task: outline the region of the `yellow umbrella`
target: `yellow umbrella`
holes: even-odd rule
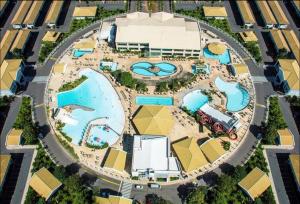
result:
[[[223,54],[226,50],[227,48],[225,45],[220,43],[214,42],[215,43],[210,43],[208,46],[209,51],[214,54],[219,55]]]

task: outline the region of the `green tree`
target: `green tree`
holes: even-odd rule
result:
[[[200,187],[198,188],[194,191],[193,191],[188,195],[187,200],[187,204],[203,204],[207,203],[206,200],[207,188],[205,187]]]
[[[171,204],[173,203],[169,201],[164,199],[163,198],[158,196],[159,195],[153,194],[150,194],[146,195],[146,203],[153,204]]]

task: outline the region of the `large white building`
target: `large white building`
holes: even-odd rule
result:
[[[180,170],[179,163],[176,157],[171,156],[170,143],[168,137],[162,136],[138,135],[134,135],[133,151],[132,166],[131,170],[132,176],[142,178],[155,179],[159,178],[168,180],[171,177],[180,177]]]
[[[187,21],[183,18],[176,17],[172,14],[164,12],[152,13],[152,14],[140,12],[128,13],[126,17],[116,18],[115,23],[117,27],[116,37],[115,41],[117,49],[121,51],[129,50],[134,51],[139,51],[144,50],[149,51],[150,56],[161,56],[159,55],[168,56],[192,56],[197,57],[200,55],[201,45],[199,28],[197,22],[193,22]]]

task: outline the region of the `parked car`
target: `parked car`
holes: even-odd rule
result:
[[[162,187],[158,184],[154,183],[150,183],[149,186],[150,188],[155,189],[159,189]]]
[[[141,185],[135,185],[135,188],[138,189],[143,189],[143,186]]]

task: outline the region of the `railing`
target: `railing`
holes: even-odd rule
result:
[[[175,16],[189,19],[193,20],[200,23],[204,24],[213,29],[215,29],[219,31],[220,32],[225,35],[236,43],[250,58],[258,67],[258,64],[256,60],[255,60],[250,52],[237,40],[229,34],[223,30],[214,26],[213,26],[210,24],[202,20],[189,16],[181,14],[175,13],[174,14]]]

